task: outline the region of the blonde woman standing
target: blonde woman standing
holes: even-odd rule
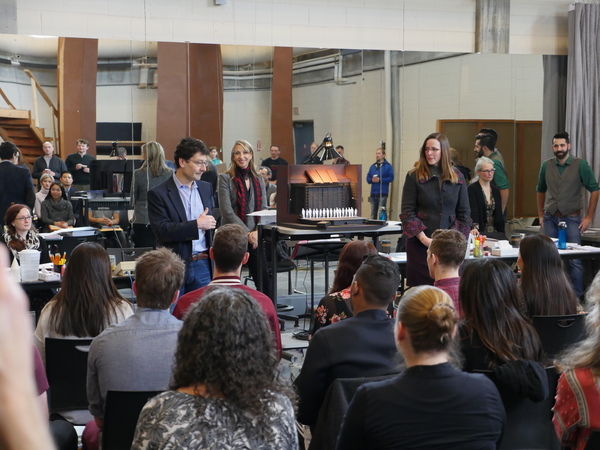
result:
[[[149,222],[147,204],[147,194],[149,190],[162,183],[171,177],[173,173],[172,169],[167,167],[165,161],[164,149],[158,142],[152,141],[142,145],[142,156],[145,161],[140,169],[134,170],[133,187],[131,196],[134,207],[133,224],[133,234],[132,239],[136,247],[156,247],[156,239],[150,227]]]

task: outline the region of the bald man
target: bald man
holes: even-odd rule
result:
[[[67,170],[65,162],[56,156],[54,156],[54,147],[52,143],[47,141],[42,144],[43,155],[37,158],[34,162],[32,174],[32,178],[39,180],[42,175],[47,173],[54,177],[55,181],[59,181],[61,174]]]

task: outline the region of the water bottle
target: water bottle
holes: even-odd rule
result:
[[[565,250],[567,247],[567,224],[564,222],[559,222],[558,225],[558,243],[557,245],[558,249]]]
[[[387,217],[386,208],[382,206],[380,210],[379,219],[379,220],[384,221],[388,220],[387,219]]]

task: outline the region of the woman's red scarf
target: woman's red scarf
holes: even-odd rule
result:
[[[238,208],[237,215],[245,224],[246,220],[246,212],[247,208],[246,197],[246,189],[244,180],[248,177],[251,181],[251,187],[254,186],[255,207],[254,211],[260,211],[262,203],[262,194],[259,180],[251,173],[250,167],[243,169],[236,167],[236,174],[233,180],[234,180],[237,196]]]

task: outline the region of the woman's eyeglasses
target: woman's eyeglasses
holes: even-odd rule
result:
[[[495,172],[495,169],[491,169],[487,170],[480,170],[480,172],[487,174],[487,175],[492,174]]]
[[[26,216],[18,217],[14,220],[24,221],[33,219],[32,218],[31,214],[30,216]]]

